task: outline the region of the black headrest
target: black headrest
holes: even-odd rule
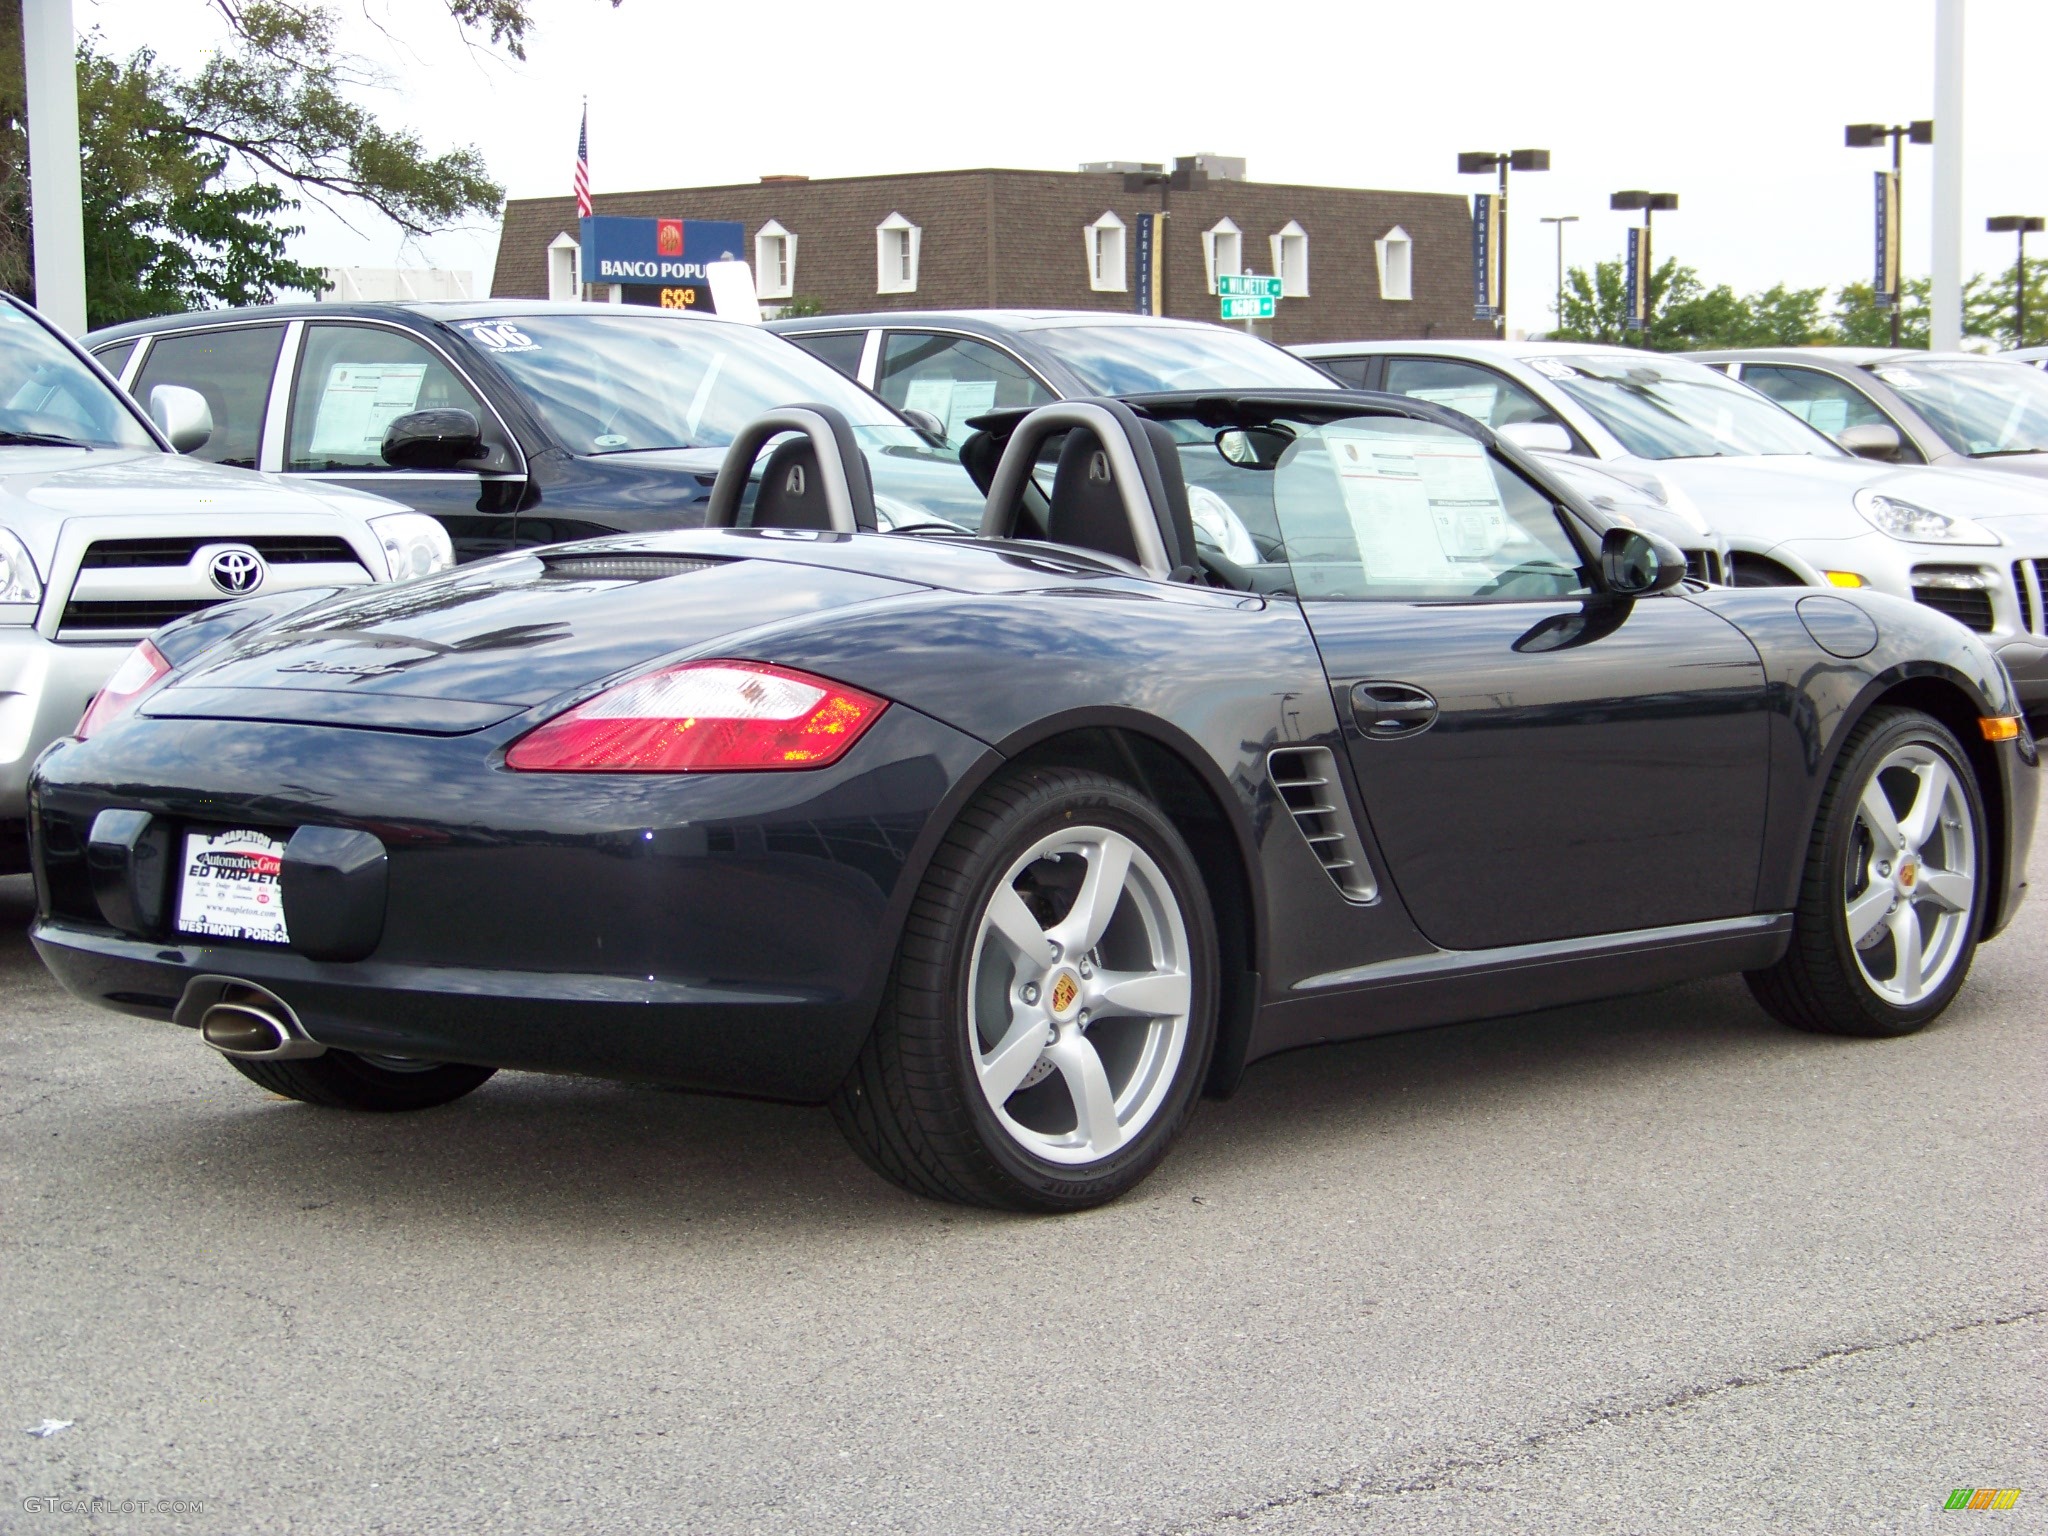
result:
[[[829,529],[830,519],[814,447],[806,438],[791,438],[774,449],[766,463],[749,522],[756,527]]]
[[[817,471],[817,454],[809,440],[829,441],[845,470],[848,507],[855,530],[874,531],[877,525],[869,463],[845,414],[832,407],[803,403],[763,413],[742,427],[732,440],[715,481],[704,515],[705,527],[737,527],[755,462],[770,441],[797,432],[805,454],[784,457],[791,445],[784,443],[772,454],[755,499],[754,527],[830,528],[829,504]],[[789,471],[799,466],[803,472],[793,484]]]
[[[1115,481],[1107,452],[1095,434],[1083,426],[1068,430],[1058,458],[1049,505],[1046,536],[1049,542],[1111,554],[1135,562],[1141,559],[1122,496]]]
[[[960,463],[980,492],[986,496],[991,488],[1007,437],[999,438],[986,431],[975,431],[962,443],[958,454]]]

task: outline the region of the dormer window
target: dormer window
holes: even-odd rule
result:
[[[917,289],[921,239],[921,229],[907,220],[899,212],[892,214],[877,227],[878,255],[878,294],[913,294]]]
[[[1309,293],[1308,274],[1308,235],[1298,222],[1290,220],[1282,229],[1270,237],[1273,271],[1282,279],[1281,298],[1307,297]]]
[[[764,300],[788,299],[793,296],[795,262],[798,237],[772,219],[758,231],[755,238],[755,276],[757,295]]]
[[[1127,290],[1126,269],[1126,225],[1113,211],[1106,211],[1084,230],[1091,291],[1122,293]]]
[[[1242,233],[1237,225],[1226,217],[1203,233],[1208,293],[1216,294],[1218,277],[1240,275],[1243,271]]]
[[[1412,300],[1412,240],[1404,229],[1397,226],[1375,242],[1378,269],[1380,296],[1383,300],[1408,301]]]

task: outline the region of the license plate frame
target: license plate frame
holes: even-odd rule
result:
[[[196,937],[256,943],[289,948],[290,938],[281,885],[281,862],[287,839],[256,828],[187,829],[182,841],[176,923],[178,933]]]

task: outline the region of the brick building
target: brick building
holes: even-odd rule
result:
[[[1129,192],[1120,166],[1071,172],[989,169],[816,180],[779,176],[748,184],[597,195],[597,215],[741,221],[764,304],[810,299],[827,313],[982,307],[1133,310],[1138,214],[1159,210],[1159,188]],[[1388,337],[1479,337],[1490,329],[1473,319],[1469,211],[1460,195],[1258,183],[1242,179],[1242,162],[1203,157],[1203,165],[1222,169],[1203,187],[1172,190],[1164,247],[1168,313],[1189,318],[1217,319],[1216,273],[1279,273],[1286,284],[1274,320],[1259,329],[1279,343]],[[574,297],[577,225],[572,197],[509,201],[492,286],[492,296]]]

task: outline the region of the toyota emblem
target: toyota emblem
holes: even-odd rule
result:
[[[231,596],[247,595],[261,586],[265,573],[264,563],[254,550],[243,547],[232,547],[218,551],[207,564],[209,577],[218,590]]]

